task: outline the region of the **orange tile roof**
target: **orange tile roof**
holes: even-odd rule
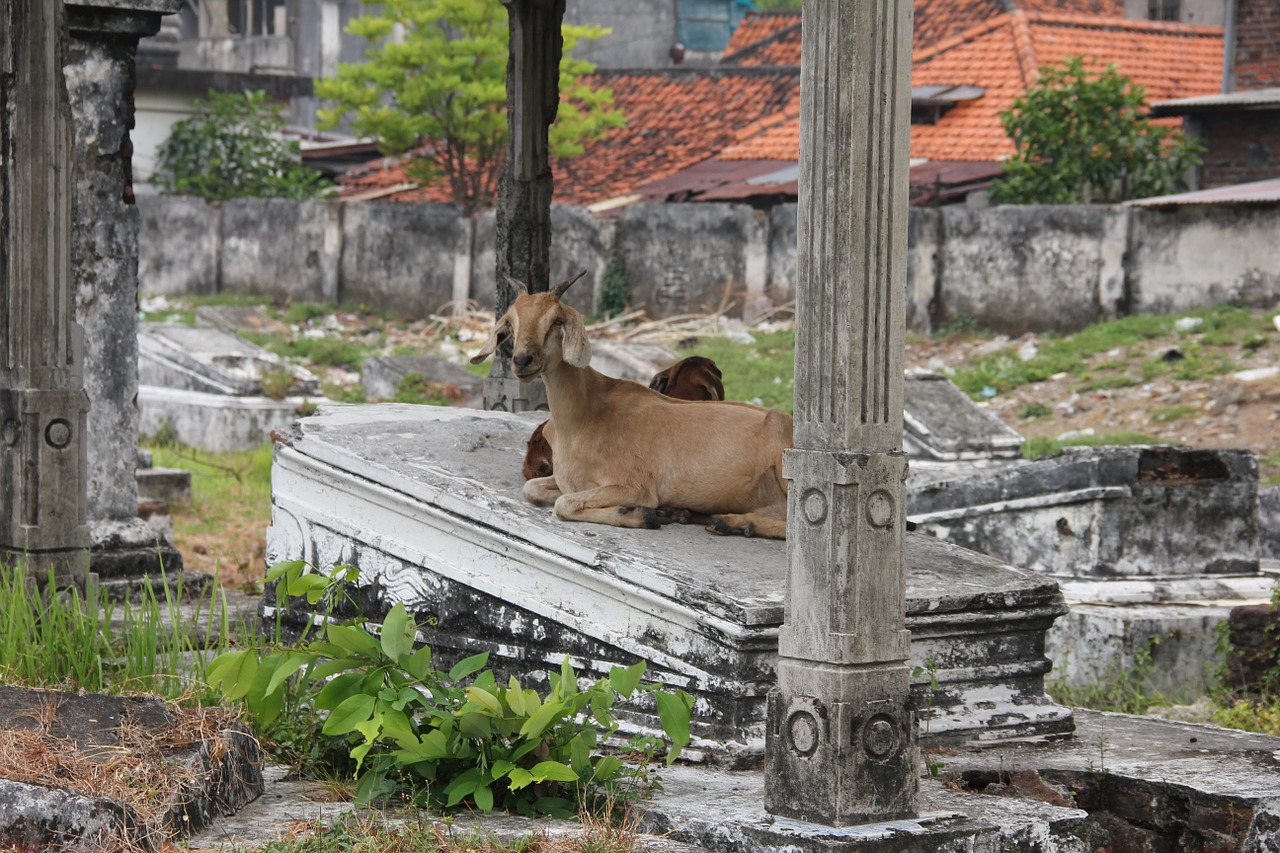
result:
[[[779,37],[800,26],[801,14],[796,10],[773,10],[767,11],[749,10],[744,15],[732,35],[724,53],[726,61],[735,54],[746,49],[753,48],[763,42]]]
[[[945,160],[996,160],[1014,153],[998,116],[1034,83],[1041,67],[1056,64],[1073,55],[1087,56],[1101,68],[1111,63],[1145,89],[1149,101],[1219,91],[1222,55],[1221,28],[1122,19],[1016,12],[998,18],[914,54],[912,81],[914,86],[971,84],[987,89],[983,98],[957,105],[933,125],[913,125],[910,131],[912,157]]]
[[[982,98],[953,106],[937,123],[911,126],[911,157],[950,161],[995,161],[1014,153],[998,116],[1035,81],[1040,67],[1055,64],[1072,55],[1091,57],[1102,67],[1112,63],[1145,89],[1149,101],[1214,93],[1220,89],[1222,29],[1124,19],[1018,11],[999,15],[914,53],[912,85],[972,85],[986,89]],[[585,205],[632,193],[638,188],[715,155],[724,160],[796,160],[799,152],[799,68],[723,66],[705,69],[597,72],[595,82],[613,89],[616,104],[628,117],[628,127],[612,131],[605,139],[588,144],[582,156],[555,164],[555,201]],[[402,191],[403,170],[391,165],[344,181],[344,193],[379,192],[396,200],[444,199],[442,187]]]
[[[771,11],[750,11],[746,13],[735,30],[721,60],[721,65],[768,66],[798,66],[800,62],[801,40],[801,16],[798,11],[788,10]]]
[[[1124,14],[1124,0],[914,0],[914,47],[919,50],[960,34],[969,29],[1007,13],[1017,12],[1085,15],[1123,18]]]
[[[1093,58],[1100,68],[1112,63],[1146,90],[1148,102],[1219,91],[1223,37],[1219,28],[1140,21],[1031,13],[1014,13],[999,16],[929,48],[915,52],[912,79],[913,86],[946,85],[974,85],[987,89],[982,98],[956,105],[934,125],[920,124],[911,127],[911,157],[935,160],[992,161],[1014,153],[998,116],[1036,81],[1040,68],[1078,54]],[[776,125],[719,153],[720,159],[796,159],[799,151],[799,122],[797,118]]]
[[[960,34],[967,30],[1008,13],[1020,11],[1043,14],[1069,14],[1123,18],[1125,0],[915,0],[913,19],[914,49],[919,50]],[[747,65],[798,65],[800,61],[800,12],[792,10],[777,11],[748,11],[732,36],[721,63]]]
[[[695,69],[689,68],[646,71],[604,71],[593,74],[593,84],[613,89],[615,106],[627,116],[627,127],[610,130],[606,138],[587,143],[582,155],[553,163],[556,202],[586,205],[633,192],[636,188],[715,155],[720,150],[794,114],[794,105],[798,105],[799,69],[729,68]],[[441,183],[425,188],[404,189],[404,167],[384,164],[343,179],[343,197],[371,196],[401,201],[448,200],[447,188]]]

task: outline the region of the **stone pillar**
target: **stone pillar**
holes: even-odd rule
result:
[[[76,319],[85,329],[84,386],[89,398],[86,502],[91,541],[91,569],[105,577],[156,574],[161,566],[175,574],[182,566],[180,555],[166,543],[157,543],[156,533],[138,518],[137,468],[139,421],[136,400],[138,385],[137,273],[139,217],[134,201],[131,169],[136,53],[140,38],[158,33],[164,13],[177,11],[181,0],[68,0],[67,13],[70,41],[65,73],[72,114],[74,171],[73,220],[71,247]]]
[[[546,291],[550,284],[551,203],[553,192],[553,178],[549,159],[548,130],[556,116],[559,100],[558,81],[563,45],[561,30],[566,0],[503,0],[509,14],[509,56],[507,74],[509,144],[495,213],[497,277],[497,314],[501,317],[514,297],[506,278],[507,274],[526,283],[531,293]],[[548,408],[542,382],[524,384],[509,374],[509,347],[504,345],[494,357],[490,374],[485,383],[484,408],[523,411]]]
[[[766,758],[766,807],[771,813],[834,827],[914,816],[918,799],[916,724],[909,702],[909,635],[905,628],[905,482],[908,462],[902,448],[903,374],[912,0],[805,0],[801,103],[795,421],[795,448],[786,453],[783,471],[790,481],[787,591],[776,688],[769,698]]]
[[[62,0],[5,0],[0,11],[0,345],[0,561],[22,561],[39,579],[53,568],[59,584],[87,582],[88,532],[85,507],[86,417],[88,402],[83,386],[83,331],[74,320],[74,284],[70,267],[72,186],[71,119],[63,68],[68,49],[65,15]]]

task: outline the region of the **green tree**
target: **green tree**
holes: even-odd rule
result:
[[[211,90],[194,115],[175,124],[169,136],[158,150],[157,163],[151,182],[163,192],[179,195],[194,195],[213,201],[244,197],[272,197],[305,198],[322,196],[332,192],[329,183],[321,174],[300,164],[298,143],[285,141],[280,135],[285,126],[280,107],[268,103],[264,91],[222,93]]]
[[[1144,90],[1111,66],[1100,72],[1092,71],[1079,56],[1067,59],[1059,66],[1042,68],[1037,84],[1000,116],[1017,153],[1004,164],[1004,174],[993,187],[993,201],[1018,204],[1113,203],[1185,190],[1185,173],[1202,162],[1203,145],[1175,129],[1153,124],[1148,117]]]
[[[384,155],[410,154],[405,167],[408,177],[422,185],[446,178],[453,200],[469,212],[493,203],[507,145],[506,82],[508,30],[506,9],[494,0],[361,0],[379,10],[351,21],[347,31],[370,40],[365,63],[341,64],[335,76],[317,82],[316,93],[335,105],[319,111],[320,127],[332,127],[346,120],[356,133],[376,138]],[[550,148],[555,157],[568,157],[582,152],[584,141],[601,137],[608,128],[624,124],[622,113],[612,107],[612,90],[591,87],[583,80],[596,66],[571,56],[575,44],[608,34],[604,28],[565,25],[559,84],[561,96],[557,118],[550,131]]]

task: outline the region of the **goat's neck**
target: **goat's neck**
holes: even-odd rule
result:
[[[551,415],[557,426],[557,430],[573,431],[580,424],[590,418],[600,399],[607,378],[591,367],[578,368],[562,362],[554,371],[543,375]]]

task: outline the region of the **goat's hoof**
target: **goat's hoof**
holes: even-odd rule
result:
[[[723,536],[734,535],[739,531],[720,518],[714,518],[709,525],[705,528],[707,532]]]
[[[688,509],[667,507],[658,507],[654,512],[661,523],[666,524],[670,523],[687,524],[691,521],[692,514]]]
[[[642,519],[646,529],[658,529],[662,526],[663,520],[661,511],[653,508],[642,508]]]

